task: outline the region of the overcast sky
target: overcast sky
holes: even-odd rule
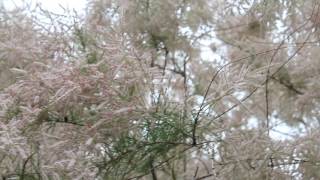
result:
[[[74,9],[78,11],[80,11],[84,9],[86,2],[86,0],[0,0],[0,4],[3,3],[7,8],[11,8],[17,5],[18,6],[22,4],[22,2],[31,2],[34,4],[37,2],[42,4],[43,7],[49,10],[57,12],[61,10],[61,8],[59,5],[66,7],[70,9]]]

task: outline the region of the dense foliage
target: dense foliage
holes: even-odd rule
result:
[[[0,5],[0,178],[5,179],[19,179],[23,180],[40,179],[56,180],[73,179],[223,179],[320,179],[320,138],[320,69],[319,50],[320,5],[317,0],[251,0],[88,0],[85,15],[67,9],[61,14],[49,11],[38,5],[25,3],[10,9]]]

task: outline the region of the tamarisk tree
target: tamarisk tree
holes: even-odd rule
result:
[[[75,179],[198,179],[320,179],[319,129],[320,123],[320,72],[319,47],[320,5],[318,1],[284,0],[275,1],[219,0],[88,0],[84,14],[62,7],[62,13],[52,12],[32,3],[25,3],[10,9],[0,5],[0,177],[4,179],[19,179],[23,180],[40,179],[50,180]]]

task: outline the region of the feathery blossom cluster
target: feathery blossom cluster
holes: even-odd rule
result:
[[[90,0],[87,5],[86,14],[81,16],[66,9],[64,15],[45,10],[40,6],[33,7],[23,6],[10,10],[0,7],[0,178],[6,179],[199,179],[319,179],[320,155],[318,151],[320,145],[319,136],[320,62],[318,58],[320,4],[315,0],[304,2],[299,0],[267,1],[252,1],[168,0],[124,0],[120,1],[106,0]],[[274,138],[273,132],[284,135],[287,139]],[[285,132],[277,127],[284,125],[289,131]]]

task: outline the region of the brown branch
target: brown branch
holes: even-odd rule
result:
[[[208,178],[214,175],[215,174],[210,174],[197,178],[196,179],[196,180],[200,180]]]
[[[199,167],[200,166],[197,166],[194,174],[194,179],[196,179],[198,173]]]
[[[152,175],[152,179],[155,180],[159,179],[157,178],[156,169],[155,169],[153,164],[153,160],[151,160],[150,163],[150,170]]]
[[[188,147],[184,149],[178,153],[177,153],[174,155],[163,161],[156,165],[151,169],[153,169],[163,166],[163,165],[168,163],[168,162],[172,160],[178,155],[185,152],[186,151],[192,148],[192,146]],[[143,177],[149,174],[150,173],[146,173],[138,176],[128,178],[127,180],[138,179]]]
[[[156,67],[160,69],[161,70],[167,70],[173,72],[173,73],[181,75],[183,77],[185,77],[185,73],[186,72],[175,69],[172,69],[166,68],[160,65],[156,64],[154,64],[153,67]]]
[[[278,78],[272,76],[271,79],[278,82],[278,83],[282,85],[291,91],[292,91],[299,95],[303,95],[304,93],[296,88],[295,88],[293,84],[289,82],[289,83],[284,81],[280,79],[276,79]]]
[[[25,175],[25,173],[27,164],[30,159],[31,161],[31,159],[35,153],[32,153],[32,154],[28,156],[26,160],[24,161],[21,173],[20,178],[22,180],[26,179],[25,178],[26,173]]]

